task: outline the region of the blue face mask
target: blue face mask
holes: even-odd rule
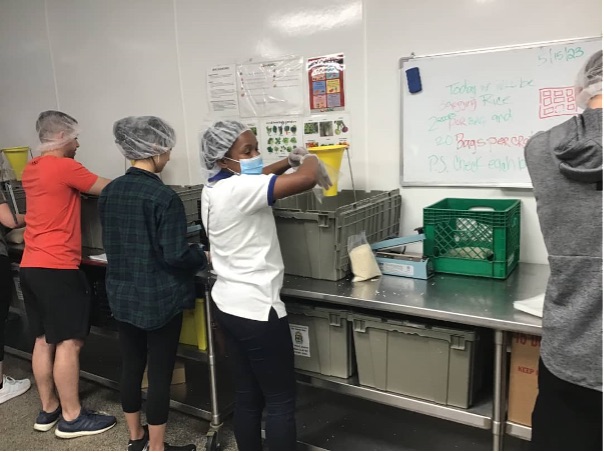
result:
[[[233,161],[239,162],[241,170],[240,174],[253,175],[258,175],[262,174],[263,166],[264,168],[262,156],[258,154],[258,156],[248,159],[244,159],[236,160],[225,157],[227,159]]]

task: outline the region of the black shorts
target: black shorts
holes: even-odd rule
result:
[[[69,339],[85,339],[90,332],[90,316],[92,299],[90,287],[84,273],[80,270],[51,269],[39,268],[20,268],[20,275],[21,285],[31,334],[37,337],[46,336],[46,342],[50,344],[56,344]]]

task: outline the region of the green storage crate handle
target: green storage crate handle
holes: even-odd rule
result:
[[[458,336],[452,336],[451,339],[451,343],[450,347],[451,349],[460,350],[465,350],[466,348],[466,343],[465,338]]]
[[[355,332],[359,332],[364,333],[366,332],[366,328],[365,321],[363,320],[354,319],[353,322],[353,327]]]
[[[342,325],[342,319],[343,319],[341,315],[333,313],[330,313],[329,316],[329,322],[330,326],[334,326],[341,327]]]

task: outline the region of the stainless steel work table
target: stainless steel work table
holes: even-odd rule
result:
[[[480,401],[467,410],[445,406],[422,400],[360,386],[357,377],[342,379],[302,371],[298,372],[298,381],[318,387],[475,427],[493,431],[493,450],[502,450],[505,433],[524,439],[530,439],[530,428],[506,422],[507,366],[507,348],[509,332],[541,335],[541,319],[514,310],[513,301],[528,298],[544,292],[549,274],[549,267],[545,265],[520,264],[518,269],[506,280],[501,280],[451,275],[437,275],[427,281],[389,276],[383,276],[373,281],[353,283],[348,279],[333,282],[286,275],[282,291],[284,299],[292,298],[314,301],[369,311],[400,314],[486,328],[494,331],[495,360],[494,365],[494,389],[492,399]],[[202,416],[218,426],[221,421],[218,407],[213,405],[211,410],[202,410]],[[13,246],[10,251],[15,261],[19,261],[23,246]],[[209,274],[200,272],[197,279],[202,283],[208,283]],[[85,265],[105,265],[84,258]],[[209,363],[214,359],[211,352],[205,358]],[[216,391],[216,381],[210,383],[211,391]],[[200,410],[192,411],[184,410],[197,415]]]
[[[528,298],[545,292],[550,266],[534,264],[520,264],[518,269],[506,280],[500,280],[450,275],[437,275],[428,280],[419,280],[390,276],[384,276],[373,281],[353,283],[348,279],[334,282],[286,275],[282,291],[282,296],[316,301],[381,312],[403,314],[493,329],[495,343],[494,392],[492,401],[484,401],[466,410],[441,405],[360,386],[354,377],[346,380],[303,372],[299,372],[299,379],[310,384],[378,402],[480,428],[493,430],[493,450],[502,450],[504,433],[524,439],[530,439],[530,428],[506,422],[507,358],[508,333],[515,332],[537,335],[541,335],[541,319],[515,310],[512,301]]]

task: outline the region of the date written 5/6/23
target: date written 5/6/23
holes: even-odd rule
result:
[[[554,64],[564,62],[571,61],[575,59],[583,57],[585,53],[581,46],[565,46],[564,48],[559,50],[555,50],[551,48],[541,48],[538,57],[538,65],[541,66],[547,64]]]

